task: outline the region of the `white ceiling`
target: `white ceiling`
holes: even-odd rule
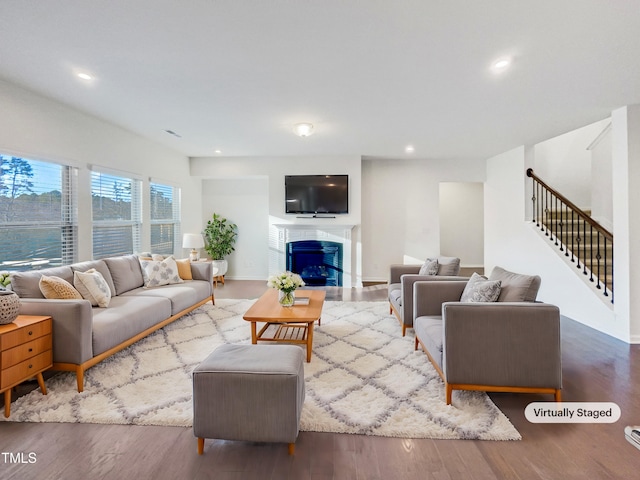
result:
[[[341,155],[405,158],[405,145],[416,147],[412,157],[446,159],[486,158],[524,144],[533,144],[602,119],[621,106],[640,103],[640,2],[636,0],[495,0],[485,1],[453,0],[52,0],[44,1],[0,0],[0,78],[23,86],[169,146],[189,156],[212,156],[217,148],[226,156]],[[491,63],[502,56],[514,57],[512,68],[498,76],[490,72]],[[297,138],[290,128],[299,121],[316,125],[313,137]],[[95,76],[94,82],[81,81],[74,74],[83,70]],[[178,132],[182,139],[166,134],[167,129]]]

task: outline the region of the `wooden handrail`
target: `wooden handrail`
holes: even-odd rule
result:
[[[591,218],[591,216],[586,213],[563,195],[544,182],[540,177],[536,176],[532,168],[528,168],[526,172],[527,176],[532,178],[550,192],[561,200],[566,205],[573,210],[600,233],[608,240],[613,241],[613,234],[597,222]]]

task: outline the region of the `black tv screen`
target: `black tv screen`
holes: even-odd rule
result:
[[[348,214],[348,175],[292,175],[285,177],[285,204],[286,213],[293,214]]]

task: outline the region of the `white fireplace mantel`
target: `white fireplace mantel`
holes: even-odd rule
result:
[[[284,269],[286,264],[286,245],[290,242],[304,240],[313,240],[330,241],[342,244],[343,250],[343,286],[348,288],[354,286],[354,282],[356,277],[353,270],[352,253],[353,248],[352,243],[352,231],[355,225],[345,224],[333,224],[327,225],[294,223],[296,224],[271,224],[277,231],[277,238],[274,245],[277,253],[277,262],[279,270]]]

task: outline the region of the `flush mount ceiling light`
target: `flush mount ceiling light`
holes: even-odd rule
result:
[[[301,137],[305,137],[310,136],[313,132],[313,125],[310,123],[299,123],[294,125],[293,130],[297,135]]]
[[[407,154],[411,154],[415,152],[415,149],[413,145],[409,145],[405,147],[405,151]]]

